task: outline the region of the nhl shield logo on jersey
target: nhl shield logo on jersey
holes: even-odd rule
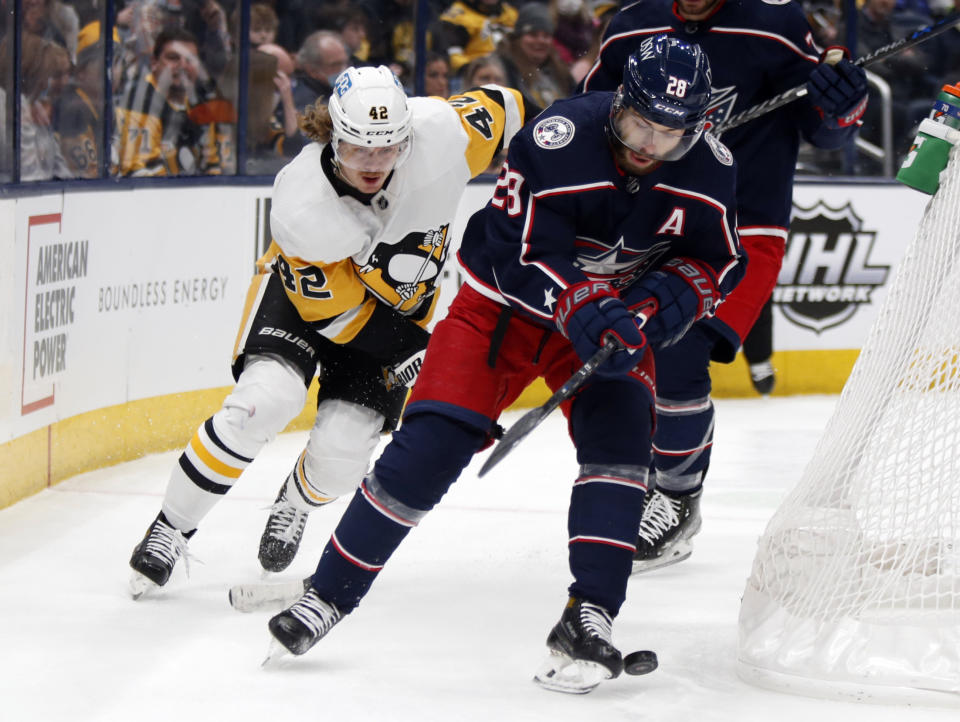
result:
[[[545,149],[556,149],[566,145],[574,138],[575,127],[571,121],[561,116],[552,116],[538,122],[533,130],[533,136],[537,145]]]
[[[710,132],[706,132],[703,136],[716,158],[723,164],[727,166],[732,166],[734,160],[731,152],[726,145]]]
[[[772,300],[790,322],[818,333],[843,324],[855,314],[860,305],[872,303],[871,293],[886,282],[890,269],[888,265],[871,265],[869,261],[877,232],[863,229],[863,220],[856,215],[850,203],[840,208],[833,208],[820,201],[809,208],[795,206],[785,255]]]

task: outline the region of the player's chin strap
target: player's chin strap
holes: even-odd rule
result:
[[[867,66],[908,48],[912,47],[948,30],[960,22],[960,12],[956,12],[931,25],[917,30],[905,37],[883,46],[857,59],[854,64],[860,66]],[[790,89],[742,112],[737,114],[718,124],[713,130],[715,136],[752,120],[805,96],[807,92],[807,85],[803,84]]]

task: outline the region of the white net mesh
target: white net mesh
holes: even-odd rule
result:
[[[774,515],[761,539],[741,606],[739,652],[741,676],[750,681],[805,693],[871,698],[880,687],[960,693],[960,303],[960,145],[941,177],[941,186],[928,205],[918,233],[907,250],[881,310],[803,478]],[[960,694],[934,694],[947,703],[960,702]]]

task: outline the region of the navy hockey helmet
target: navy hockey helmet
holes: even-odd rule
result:
[[[676,160],[686,154],[702,134],[711,97],[712,77],[708,59],[699,46],[664,34],[660,34],[644,40],[637,51],[630,55],[624,68],[623,80],[611,106],[610,127],[615,137],[634,152],[660,160]]]

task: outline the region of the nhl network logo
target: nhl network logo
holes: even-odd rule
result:
[[[852,318],[861,304],[870,303],[872,291],[886,282],[891,267],[868,265],[877,232],[863,229],[862,219],[856,215],[849,203],[838,209],[829,207],[821,200],[809,209],[795,206],[784,260],[772,300],[790,322],[818,333],[837,326]]]

